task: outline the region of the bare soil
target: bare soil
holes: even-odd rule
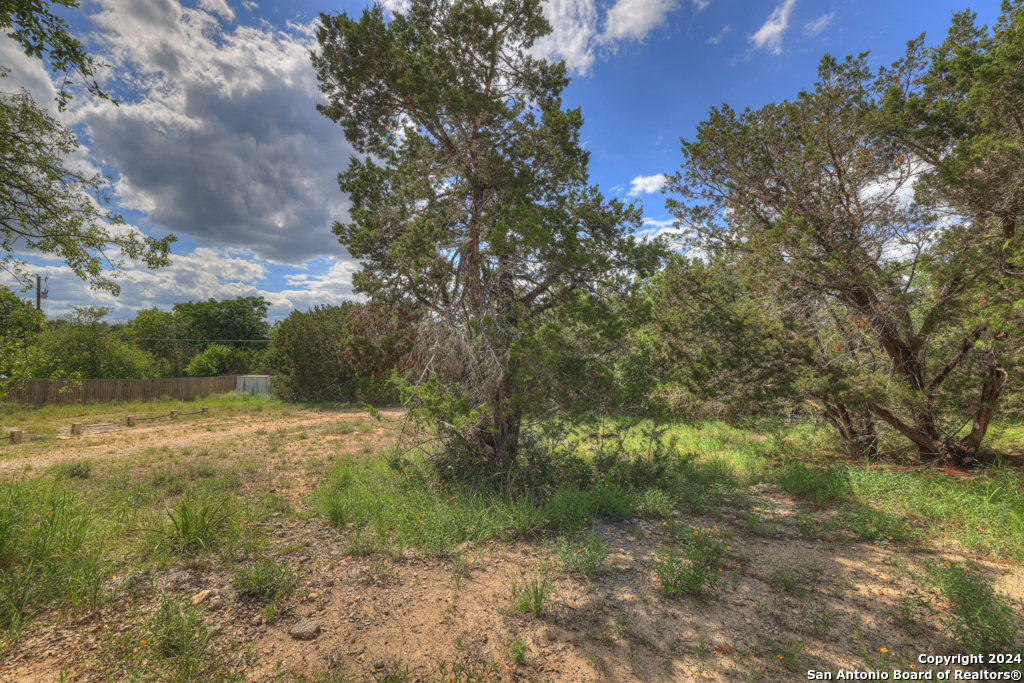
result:
[[[402,556],[348,556],[342,550],[351,529],[335,529],[308,509],[309,497],[328,457],[358,459],[388,443],[389,435],[357,411],[343,414],[296,411],[288,415],[212,416],[34,444],[33,440],[0,454],[0,475],[37,471],[62,461],[90,459],[97,465],[126,466],[143,476],[148,468],[173,460],[218,457],[217,464],[267,462],[267,434],[307,432],[308,440],[288,439],[265,468],[245,480],[246,494],[268,489],[287,496],[299,514],[277,516],[262,524],[274,556],[301,571],[301,589],[273,623],[262,623],[259,607],[237,599],[230,583],[236,567],[187,564],[148,573],[138,593],[124,594],[95,614],[61,620],[55,613],[38,616],[21,644],[0,661],[0,682],[117,681],[114,663],[103,660],[103,636],[132,630],[164,589],[196,599],[217,633],[212,645],[251,681],[282,680],[282,674],[309,674],[338,668],[370,681],[397,665],[411,670],[410,680],[436,673],[438,663],[498,663],[500,681],[806,681],[808,669],[947,670],[918,664],[918,654],[962,654],[962,649],[945,631],[942,598],[913,579],[917,566],[938,561],[937,549],[807,538],[794,523],[800,504],[772,486],[761,484],[750,491],[766,523],[754,533],[739,510],[727,506],[720,516],[690,517],[688,523],[726,537],[731,553],[721,586],[710,595],[671,600],[662,597],[650,561],[670,540],[658,521],[594,525],[612,552],[604,571],[591,579],[553,570],[554,586],[540,619],[510,611],[511,581],[532,575],[554,556],[543,538],[462,548],[473,567],[457,582],[451,561],[407,550]],[[1024,574],[1018,566],[943,550],[942,559],[974,561],[1004,595],[1024,599]],[[805,587],[787,593],[775,577],[780,569],[812,577]],[[297,622],[310,619],[322,629],[313,640],[297,640],[288,633]],[[928,597],[940,611],[930,617],[900,609],[916,597]],[[526,643],[521,663],[512,659],[515,640]],[[327,436],[344,424],[357,425],[353,433]]]

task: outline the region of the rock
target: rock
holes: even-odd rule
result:
[[[312,640],[316,638],[321,631],[320,625],[316,622],[309,619],[303,619],[292,627],[289,632],[289,635],[296,640]]]
[[[256,615],[250,622],[253,627],[260,627],[263,623],[263,615]]]
[[[210,610],[219,610],[223,605],[222,601],[219,598],[215,597],[210,601]]]
[[[374,664],[374,669],[377,670],[381,670],[385,668],[385,664],[384,660],[377,660]]]
[[[309,555],[304,555],[299,558],[299,562],[300,564],[304,564],[309,562],[311,558]]]
[[[191,601],[194,605],[201,605],[214,595],[213,591],[209,589],[206,589],[199,592],[192,596]]]
[[[313,592],[314,593],[311,593],[307,596],[310,601],[315,601],[319,599],[319,595],[317,593]]]
[[[364,646],[357,649],[349,651],[348,654],[351,656],[357,656],[362,655],[365,651],[365,646]]]

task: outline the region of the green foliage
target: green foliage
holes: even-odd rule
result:
[[[774,480],[788,493],[820,505],[848,500],[852,495],[852,489],[847,472],[842,468],[813,468],[798,462],[789,462],[774,473]]]
[[[233,300],[218,301],[212,298],[205,302],[193,301],[176,303],[173,307],[174,313],[181,321],[182,330],[186,338],[193,340],[202,349],[213,343],[221,344],[233,348],[245,345],[240,340],[264,341],[269,339],[269,326],[265,319],[270,304],[261,297],[239,297]]]
[[[233,585],[239,597],[266,603],[289,597],[294,591],[298,583],[298,575],[287,566],[278,564],[269,559],[262,559],[250,567],[243,567],[237,571],[233,580]]]
[[[94,68],[106,65],[96,64],[79,41],[72,36],[65,21],[51,12],[50,5],[57,5],[68,8],[80,7],[76,0],[6,0],[0,6],[0,29],[6,30],[6,34],[20,45],[28,56],[42,59],[45,52],[48,61],[54,72],[76,72],[85,80],[95,75]],[[94,80],[88,87],[88,92],[102,98],[118,103],[102,90]],[[62,87],[56,98],[62,112],[72,96]],[[70,85],[69,80],[62,85]]]
[[[590,578],[603,569],[603,565],[610,553],[607,547],[601,540],[599,535],[593,532],[589,532],[585,535],[567,536],[559,537],[555,542],[556,553],[565,571],[581,572]]]
[[[137,311],[136,317],[123,326],[120,331],[121,336],[128,338],[139,348],[153,355],[158,361],[159,376],[164,377],[181,377],[194,351],[185,340],[180,318],[170,311],[152,308]]]
[[[110,596],[105,585],[112,569],[97,541],[97,521],[91,509],[76,494],[47,486],[44,482],[8,482],[0,491],[0,628],[5,633],[0,645],[0,651],[16,642],[27,623],[42,609],[54,604],[73,613],[96,609]]]
[[[186,375],[193,377],[204,377],[215,376],[224,372],[232,350],[226,346],[219,344],[210,344],[203,352],[193,358],[186,369]]]
[[[165,659],[173,659],[180,672],[186,676],[198,671],[212,636],[198,609],[187,600],[180,600],[173,596],[165,595],[148,620],[148,644],[154,653]]]
[[[24,88],[19,94],[0,93],[0,243],[3,267],[26,286],[32,278],[25,271],[26,263],[13,255],[27,246],[30,251],[59,258],[78,277],[87,281],[92,288],[117,293],[121,290],[114,277],[124,271],[125,260],[140,260],[152,269],[169,265],[168,252],[174,236],[158,239],[142,236],[136,231],[110,229],[123,223],[123,218],[103,208],[110,198],[104,193],[104,180],[99,174],[88,176],[65,167],[64,160],[75,155],[79,145],[74,133],[37,106]],[[0,8],[0,21],[4,20],[9,4]]]
[[[109,309],[101,307],[72,307],[72,312],[58,317],[38,337],[36,343],[41,354],[40,362],[32,371],[33,375],[40,377],[95,379],[144,379],[158,376],[158,368],[155,358],[132,343],[120,340],[103,319],[109,313]]]
[[[81,460],[62,463],[55,468],[55,475],[57,479],[89,479],[93,466],[91,461],[87,460]]]
[[[531,614],[537,619],[543,611],[544,603],[552,587],[550,579],[545,574],[536,574],[523,579],[521,584],[513,577],[511,587],[511,595],[512,611]]]
[[[720,582],[722,575],[721,561],[725,553],[725,545],[704,531],[683,528],[676,532],[684,546],[681,554],[672,546],[659,551],[652,561],[652,566],[658,579],[660,592],[667,597],[678,598],[685,594],[694,594],[706,591],[712,591]]]
[[[683,141],[683,168],[668,180],[669,210],[692,230],[687,246],[704,250],[706,263],[681,258],[659,277],[656,292],[661,325],[687,388],[693,395],[754,404],[783,399],[803,404],[831,424],[856,457],[875,457],[882,437],[907,439],[924,459],[944,458],[963,465],[975,460],[1006,377],[1007,342],[974,315],[975,302],[987,302],[983,249],[963,227],[940,224],[934,202],[923,194],[908,202],[896,198],[916,180],[915,151],[878,131],[868,115],[879,107],[878,88],[865,54],[840,61],[826,55],[820,62],[815,89],[798,93],[796,98],[739,113],[727,106],[712,108],[693,141]]]
[[[181,555],[188,556],[215,550],[229,543],[236,535],[233,528],[234,517],[231,501],[228,497],[192,492],[180,499],[174,508],[166,511],[167,523],[155,529],[157,548],[166,547]]]
[[[387,385],[392,372],[402,367],[411,349],[414,317],[406,309],[373,305],[362,305],[346,302],[339,306],[317,306],[306,313],[295,311],[276,329],[272,361],[277,375],[275,392],[293,400],[346,402],[357,401],[377,402],[396,399],[395,394]]]
[[[988,654],[1005,654],[1019,651],[1021,628],[1024,618],[1020,604],[1014,605],[1011,601],[995,592],[990,582],[976,566],[972,569],[953,562],[946,561],[941,565],[931,568],[930,575],[951,605],[951,631],[968,652]],[[1005,666],[1006,670],[1019,669],[1019,663],[1010,663]]]
[[[359,17],[321,14],[313,63],[328,103],[318,109],[340,125],[362,158],[352,157],[338,184],[352,202],[349,222],[334,225],[335,234],[364,268],[353,277],[356,290],[379,302],[414,305],[431,312],[418,331],[412,362],[421,363],[401,391],[411,403],[409,417],[428,422],[450,460],[493,463],[515,457],[524,414],[543,410],[546,379],[559,370],[559,332],[585,308],[597,308],[606,296],[632,288],[632,278],[655,269],[664,253],[663,243],[634,240],[631,235],[640,225],[640,209],[605,199],[587,180],[587,154],[580,145],[581,112],[562,109],[560,95],[567,82],[565,63],[552,64],[529,56],[530,45],[552,31],[539,5],[531,1],[446,3],[438,0],[418,0],[386,22],[383,7],[375,4]]]

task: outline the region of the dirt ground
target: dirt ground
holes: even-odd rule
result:
[[[0,664],[0,682],[116,681],[115,664],[103,661],[102,634],[129,630],[165,589],[193,598],[217,633],[212,645],[251,681],[290,680],[283,675],[342,670],[369,681],[398,665],[413,672],[409,680],[437,673],[437,663],[497,663],[498,671],[489,681],[807,681],[808,671],[871,670],[942,671],[959,667],[919,665],[918,654],[963,654],[943,629],[942,600],[914,579],[914,568],[938,558],[974,561],[1004,595],[1024,599],[1024,572],[1005,563],[929,547],[907,547],[806,537],[794,523],[799,504],[771,485],[760,484],[749,491],[765,523],[752,530],[740,510],[727,505],[719,516],[690,517],[687,523],[724,535],[731,548],[721,585],[712,595],[671,600],[662,597],[649,560],[669,541],[660,522],[638,521],[594,526],[611,551],[605,570],[591,579],[556,571],[553,590],[539,619],[510,611],[511,582],[533,575],[554,556],[543,538],[462,548],[472,567],[458,582],[451,560],[408,551],[401,556],[349,556],[341,550],[351,529],[334,529],[307,507],[320,470],[309,463],[366,456],[390,438],[359,412],[333,413],[294,411],[286,415],[209,416],[71,437],[67,433],[37,444],[26,434],[26,448],[0,455],[0,473],[28,475],[65,460],[119,463],[141,473],[172,458],[182,463],[217,452],[225,461],[260,462],[267,434],[305,432],[309,438],[286,440],[276,461],[245,481],[251,492],[264,487],[288,498],[296,511],[262,522],[273,555],[300,570],[301,588],[274,623],[264,623],[257,608],[236,599],[230,580],[236,568],[191,563],[146,573],[144,588],[73,622],[45,614],[35,620],[23,641]],[[784,568],[806,579],[799,590],[786,592],[774,577]],[[919,597],[929,597],[941,610],[930,616],[901,609]],[[320,632],[308,641],[291,636],[291,628],[304,619],[315,622]],[[526,644],[521,663],[512,658],[516,641]]]

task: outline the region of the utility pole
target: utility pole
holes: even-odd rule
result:
[[[41,276],[37,274],[36,279],[36,300],[37,312],[41,310]],[[37,334],[40,333],[40,325],[37,320],[36,330]]]

